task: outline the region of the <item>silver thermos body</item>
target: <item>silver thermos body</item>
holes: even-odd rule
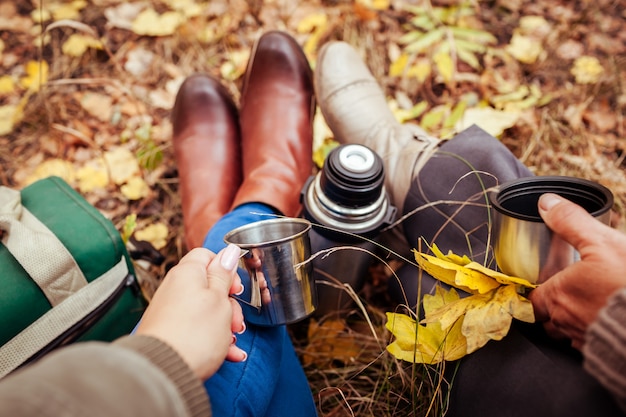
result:
[[[313,224],[310,234],[312,255],[318,254],[313,260],[313,277],[316,281],[318,296],[318,306],[316,315],[320,316],[347,308],[354,302],[344,286],[349,285],[356,293],[362,289],[368,276],[368,269],[383,250],[373,242],[382,229],[392,223],[396,217],[396,208],[391,205],[384,185],[384,172],[382,160],[376,153],[367,147],[355,144],[339,145],[329,153],[321,170],[306,182],[301,193],[301,199],[303,206],[303,216]]]

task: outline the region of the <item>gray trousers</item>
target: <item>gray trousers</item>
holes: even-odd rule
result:
[[[490,342],[484,347],[460,360],[458,368],[453,364],[446,367],[456,371],[450,391],[448,416],[494,417],[517,416],[539,417],[544,416],[623,416],[612,398],[582,367],[582,356],[567,344],[549,339],[540,324],[530,325],[516,322],[503,340]],[[466,254],[482,264],[486,258],[491,267],[496,267],[489,246],[488,209],[485,204],[485,189],[514,179],[533,175],[503,144],[474,125],[443,144],[423,168],[410,189],[403,211],[404,215],[429,203],[441,201],[472,202],[476,205],[440,204],[416,212],[403,223],[405,235],[413,246],[421,236],[427,242],[435,242],[444,253],[450,250],[457,254]],[[409,265],[402,268],[399,273],[400,281],[390,281],[390,295],[398,302],[417,299],[417,269]],[[427,292],[436,282],[423,274],[421,292]],[[452,379],[452,373],[446,377]]]

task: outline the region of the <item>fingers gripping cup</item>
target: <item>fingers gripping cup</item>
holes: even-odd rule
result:
[[[579,205],[601,222],[608,224],[610,219],[610,211],[614,200],[611,191],[599,184],[585,179],[561,176],[537,176],[518,179],[501,185],[490,197],[491,203],[494,208],[494,253],[499,269],[506,274],[523,278],[533,283],[542,283],[556,273],[579,259],[579,254],[575,249],[547,227],[540,216],[538,209],[538,202],[541,195],[547,193],[554,193]]]
[[[238,298],[247,321],[256,325],[271,326],[292,323],[305,318],[315,311],[317,300],[315,284],[311,276],[312,265],[309,259],[311,252],[309,233],[311,225],[307,220],[292,218],[277,218],[253,223],[234,229],[225,235],[224,242],[238,245],[244,252],[240,260],[240,268],[244,269],[250,279],[247,283],[244,275],[240,273],[245,289],[244,293]]]

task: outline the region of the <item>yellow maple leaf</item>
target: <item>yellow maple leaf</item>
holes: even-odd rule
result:
[[[454,303],[460,299],[458,292],[452,288],[448,291],[444,290],[441,286],[437,286],[435,290],[435,294],[428,294],[424,295],[423,299],[422,304],[424,311],[431,313],[436,311],[449,304]],[[444,326],[444,328],[448,328],[450,326]]]
[[[464,266],[472,262],[470,258],[466,255],[460,256],[455,254],[451,251],[444,255],[442,251],[440,250],[436,244],[431,245],[433,246],[429,246],[437,258],[449,261],[454,263],[458,265]]]
[[[83,55],[89,48],[98,49],[104,49],[101,41],[93,38],[93,37],[80,34],[72,34],[62,46],[62,52],[66,55],[75,57],[79,57]]]
[[[415,251],[415,256],[419,265],[437,280],[468,292],[467,296],[461,297],[453,287],[447,291],[438,286],[434,295],[424,295],[422,303],[425,318],[418,324],[410,317],[402,315],[387,316],[395,320],[393,324],[388,324],[388,328],[397,339],[387,348],[390,353],[402,360],[425,363],[436,363],[442,360],[455,360],[480,348],[491,340],[500,340],[508,334],[513,318],[530,323],[535,321],[532,303],[518,293],[518,289],[533,288],[537,286],[518,277],[511,277],[473,262],[466,256],[458,256],[450,251],[446,255],[434,244],[431,249],[437,256],[431,256]]]
[[[474,270],[479,272],[492,278],[498,282],[498,283],[507,285],[510,284],[516,284],[522,286],[526,288],[536,288],[538,285],[534,284],[527,280],[522,278],[511,276],[505,274],[488,268],[476,262],[471,262],[465,265],[466,268]]]
[[[25,69],[27,76],[21,79],[21,83],[22,87],[27,88],[33,91],[38,91],[41,85],[45,84],[47,82],[49,69],[48,63],[45,61],[29,61],[26,65]]]
[[[531,302],[520,295],[516,292],[514,285],[505,285],[495,290],[491,297],[482,301],[466,311],[463,321],[462,332],[467,340],[467,352],[471,353],[482,347],[490,340],[501,340],[508,334],[513,318],[532,323],[535,319]]]
[[[442,330],[440,323],[431,323],[424,326],[419,324],[412,318],[404,314],[388,313],[386,327],[394,336],[395,340],[387,346],[386,350],[400,360],[416,363],[435,364],[444,361],[453,361],[461,358],[467,354],[465,338],[461,331],[462,322],[458,322],[448,330]]]
[[[165,224],[161,223],[155,223],[148,226],[143,229],[135,231],[134,235],[137,240],[150,242],[157,250],[161,249],[166,246],[168,233],[168,228]]]
[[[419,266],[435,278],[449,285],[470,293],[475,293],[484,294],[496,288],[500,285],[496,280],[478,271],[473,270],[446,260],[440,259],[435,256],[424,254],[414,250],[416,260]]]
[[[386,349],[399,359],[412,362],[434,364],[444,360],[449,361],[456,360],[481,348],[490,340],[500,340],[508,334],[513,318],[527,322],[534,322],[534,315],[531,303],[517,293],[513,285],[504,285],[486,294],[475,294],[461,299],[454,289],[447,291],[438,286],[435,295],[425,295],[423,302],[425,317],[418,325],[412,318],[402,314],[387,313],[388,319],[387,327],[396,338]]]
[[[467,310],[463,319],[462,332],[467,341],[467,352],[471,353],[482,347],[490,340],[501,340],[509,331],[512,320],[512,316],[503,311],[497,303],[483,302]]]
[[[423,306],[425,313],[425,317],[421,322],[422,324],[437,323],[441,325],[442,330],[448,329],[458,321],[463,318],[467,311],[484,305],[491,297],[493,291],[485,295],[476,294],[462,298],[460,298],[454,289],[447,291],[438,286],[437,293],[442,292],[448,294],[455,294],[452,296],[436,297],[428,295],[424,295]],[[445,302],[441,303],[433,304],[432,299],[442,298]]]
[[[467,342],[467,354],[471,353],[482,347],[490,340],[500,340],[508,334],[513,318],[530,323],[534,322],[534,315],[531,303],[517,293],[513,285],[504,285],[484,295],[477,294],[455,300],[440,306],[436,310],[431,310],[424,307],[426,317],[421,323],[439,323],[444,330],[460,321],[462,322],[462,333],[465,337]]]
[[[494,298],[494,301],[500,304],[502,308],[508,312],[515,319],[529,323],[535,323],[535,318],[534,311],[531,302],[517,292],[515,286],[509,285],[505,285],[500,287]]]
[[[160,15],[153,8],[147,8],[140,13],[134,20],[132,23],[132,31],[138,35],[157,36],[163,36],[172,35],[184,20],[184,16],[180,13],[176,11],[169,11]]]
[[[525,279],[507,275],[498,271],[488,268],[476,262],[470,260],[466,255],[462,256],[457,255],[450,251],[445,255],[434,243],[430,248],[435,255],[434,257],[414,250],[417,263],[435,278],[448,284],[471,293],[477,293],[484,294],[496,288],[502,284],[507,285],[512,284],[531,289],[538,286]]]

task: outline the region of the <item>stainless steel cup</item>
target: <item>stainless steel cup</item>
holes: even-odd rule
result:
[[[243,294],[238,297],[247,321],[258,325],[271,326],[286,324],[298,321],[305,318],[314,312],[317,304],[316,288],[312,276],[312,265],[309,259],[311,252],[309,233],[311,225],[307,220],[294,218],[278,218],[253,223],[234,229],[225,235],[224,242],[236,244],[245,251],[240,260],[240,266],[249,276],[248,282],[245,274],[240,273],[245,289]]]
[[[608,224],[610,219],[610,210],[614,200],[611,191],[600,184],[580,178],[561,176],[539,176],[518,179],[501,185],[489,196],[493,207],[494,253],[497,264],[501,271],[509,275],[524,278],[534,283],[541,283],[580,258],[576,250],[547,227],[539,215],[538,206],[539,197],[545,193],[554,193],[581,206],[601,222]]]

